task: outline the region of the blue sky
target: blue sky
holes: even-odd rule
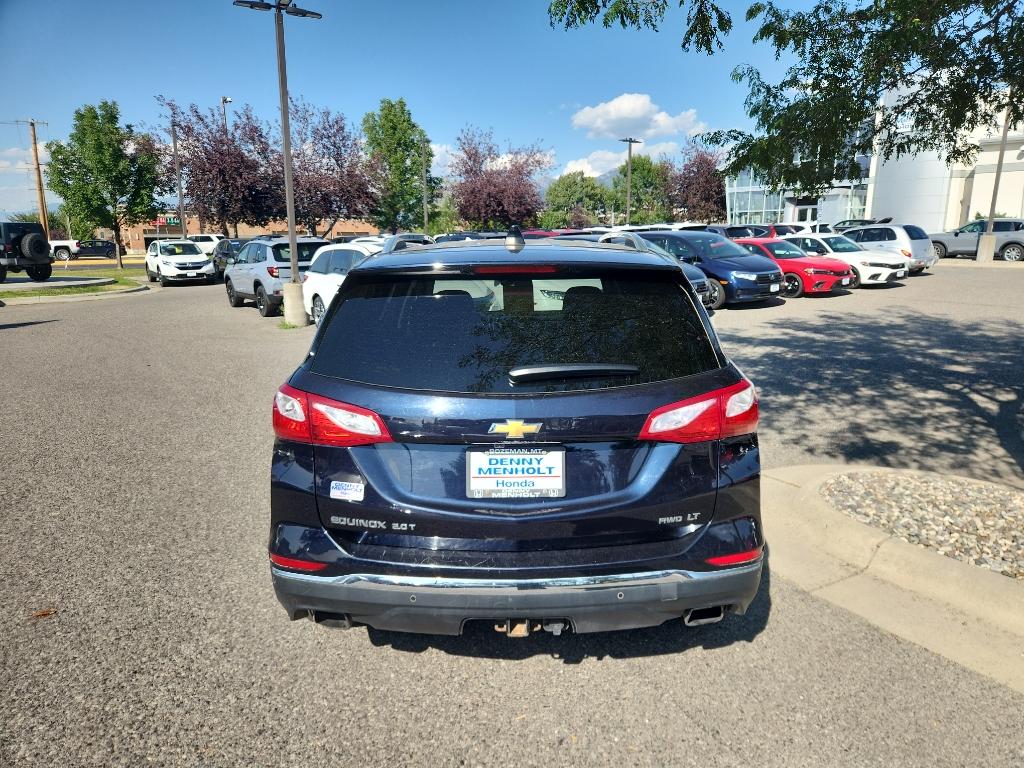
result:
[[[646,139],[643,151],[672,153],[694,130],[748,125],[743,109],[744,87],[730,82],[730,70],[739,63],[752,63],[771,76],[781,70],[768,47],[751,43],[753,28],[742,21],[745,4],[729,4],[736,25],[724,51],[713,57],[680,51],[679,43],[685,15],[673,8],[659,33],[594,27],[568,31],[550,28],[545,0],[303,0],[300,4],[323,13],[323,20],[286,18],[290,92],[342,112],[356,123],[384,97],[403,97],[434,143],[440,168],[459,131],[467,124],[492,129],[499,144],[538,143],[553,153],[552,176],[569,169],[596,174],[614,166],[625,147],[614,139],[627,133]],[[40,141],[66,137],[76,106],[109,98],[120,102],[124,119],[146,127],[161,122],[156,95],[216,107],[222,94],[233,98],[235,106],[250,102],[263,119],[277,120],[277,92],[272,15],[234,7],[229,0],[101,0],[0,0],[0,29],[18,33],[5,35],[4,86],[13,87],[0,110],[0,122],[31,117],[50,123],[40,129]],[[0,212],[33,209],[35,197],[26,164],[30,147],[27,128],[0,124]]]

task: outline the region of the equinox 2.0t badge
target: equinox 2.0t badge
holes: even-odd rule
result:
[[[527,434],[535,434],[541,430],[542,423],[526,423],[520,420],[507,420],[503,423],[491,423],[489,430],[490,434],[498,433],[503,434],[510,439],[522,439]]]

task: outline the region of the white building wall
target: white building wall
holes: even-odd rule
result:
[[[924,153],[919,155],[886,161],[877,160],[873,169],[872,192],[868,216],[872,218],[892,217],[895,222],[915,224],[931,232],[941,231],[947,228],[947,214],[952,174],[945,162],[935,153]]]

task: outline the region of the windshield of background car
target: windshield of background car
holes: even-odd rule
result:
[[[763,245],[776,257],[789,259],[805,257],[807,254],[795,245],[787,242],[767,242]]]
[[[682,238],[670,238],[669,243],[682,243],[691,248],[691,253],[695,253],[703,259],[731,258],[750,255],[745,249],[722,236],[711,233],[701,233]],[[667,249],[671,250],[668,244]]]
[[[172,243],[170,244],[164,244],[160,245],[160,251],[161,255],[170,256],[202,255],[201,250],[194,243]]]
[[[906,225],[903,227],[911,240],[924,240],[929,239],[928,235],[922,228],[912,225]]]
[[[855,252],[863,250],[857,243],[844,236],[823,237],[823,240],[833,252]]]
[[[679,273],[636,274],[599,270],[570,277],[511,275],[495,279],[384,277],[343,288],[342,298],[323,327],[312,365],[314,373],[376,385],[436,391],[507,394],[611,388],[679,378],[719,368],[714,348]],[[508,372],[521,366],[579,364],[636,365],[637,373],[567,377],[512,383]]]
[[[298,262],[307,262],[312,260],[313,256],[318,249],[324,245],[329,244],[325,241],[317,242],[297,242],[298,256]],[[290,247],[286,244],[277,244],[272,247],[274,256],[274,260],[278,262],[289,262],[291,256]]]

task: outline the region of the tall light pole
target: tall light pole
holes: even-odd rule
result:
[[[631,220],[631,180],[632,158],[632,145],[642,143],[641,141],[631,137],[620,139],[621,142],[626,142],[628,147],[627,170],[627,184],[626,207],[626,225],[629,225]]]
[[[172,144],[173,161],[175,168],[178,197],[178,208],[179,222],[183,239],[187,238],[187,224],[185,216],[182,177],[180,159],[178,153],[176,126],[174,118],[172,113],[170,129]]]
[[[228,125],[226,111],[226,106],[228,103],[232,103],[232,98],[227,96],[220,96],[220,106],[222,114],[222,120],[225,136],[228,136]]]
[[[261,11],[274,11],[277,55],[285,188],[291,277],[289,283],[284,286],[284,322],[294,325],[306,325],[308,321],[303,305],[301,281],[298,266],[294,195],[292,176],[292,161],[289,116],[289,98],[288,94],[283,14],[306,18],[319,19],[323,16],[319,13],[299,8],[293,5],[291,0],[277,0],[273,2],[264,2],[260,0],[233,0],[233,5]]]

